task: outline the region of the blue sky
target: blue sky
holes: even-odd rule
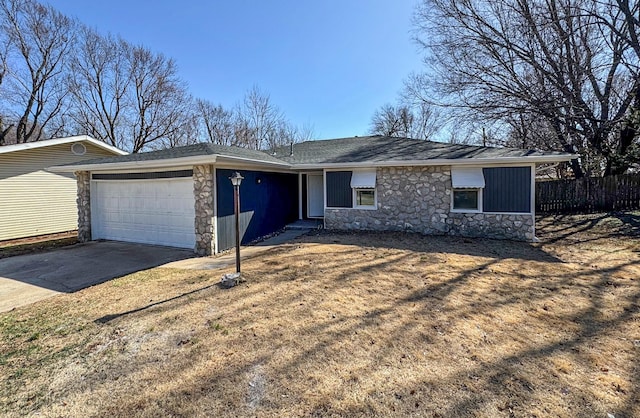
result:
[[[421,70],[421,58],[417,47],[411,39],[411,15],[418,0],[331,0],[315,1],[293,0],[157,1],[127,0],[94,1],[80,0],[51,0],[50,4],[65,14],[72,16],[103,33],[109,32],[120,35],[131,43],[141,44],[175,59],[193,95],[230,107],[240,101],[246,91],[254,85],[270,95],[273,101],[295,125],[312,124],[317,138],[330,138],[366,134],[373,111],[384,104],[395,101],[405,78],[410,72]]]

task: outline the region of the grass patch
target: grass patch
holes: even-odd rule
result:
[[[629,230],[628,222],[577,217],[560,225],[554,217],[541,220],[539,227],[543,242],[535,244],[399,234],[313,234],[243,262],[247,283],[225,291],[215,285],[225,271],[193,271],[159,268],[140,272],[71,294],[65,294],[0,315],[0,397],[5,415],[80,416],[266,416],[474,416],[478,417],[545,416],[640,416],[640,238],[620,234]]]

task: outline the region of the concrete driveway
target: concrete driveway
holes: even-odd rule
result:
[[[102,241],[76,245],[42,253],[24,255],[0,259],[0,313],[44,299],[59,293],[68,293],[135,272],[159,266],[174,261],[195,257],[194,251],[167,247],[108,241]]]

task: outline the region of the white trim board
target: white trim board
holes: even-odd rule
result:
[[[219,168],[223,168],[242,169],[242,167],[253,170],[261,168],[275,171],[279,169],[285,172],[294,172],[287,163],[272,163],[244,158],[223,156],[215,154],[213,155],[203,155],[150,160],[87,164],[82,164],[66,165],[49,167],[47,170],[53,172],[67,172],[86,171],[113,170],[160,169],[188,165],[210,165],[217,164]]]
[[[86,142],[95,146],[112,152],[118,155],[128,155],[129,153],[118,148],[92,138],[87,135],[78,135],[69,137],[50,139],[33,142],[1,146],[0,149],[0,154],[40,148],[64,144],[69,144],[79,142]]]
[[[463,159],[444,159],[422,160],[391,161],[371,162],[353,162],[337,163],[315,164],[291,164],[292,169],[325,169],[330,170],[386,167],[426,166],[474,166],[524,164],[529,165],[533,163],[560,162],[568,161],[578,156],[576,155],[570,155],[558,156],[552,155],[550,156],[523,157],[485,158]]]

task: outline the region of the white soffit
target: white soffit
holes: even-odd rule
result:
[[[485,188],[485,181],[482,168],[475,167],[471,168],[463,167],[451,167],[452,184],[453,188]]]
[[[371,170],[353,171],[350,184],[352,188],[375,188],[376,184],[376,169]]]

